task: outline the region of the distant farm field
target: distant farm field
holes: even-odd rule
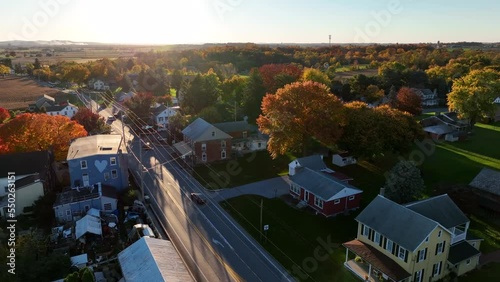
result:
[[[341,81],[345,79],[349,79],[354,77],[355,75],[362,74],[369,77],[374,76],[376,76],[378,73],[378,69],[361,69],[359,70],[352,71],[336,72],[335,75],[335,80],[337,80]]]
[[[45,94],[55,97],[60,91],[56,89],[40,86],[37,82],[30,78],[26,77],[7,76],[3,79],[0,75],[0,107],[8,109],[26,109],[30,103],[34,103],[36,99]]]

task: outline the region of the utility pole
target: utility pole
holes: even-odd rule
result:
[[[140,186],[142,194],[142,198],[143,200],[145,195],[144,190],[145,190],[144,185],[144,175],[143,177],[144,170],[142,154],[142,139],[139,139],[140,146],[139,148],[139,152],[140,158],[139,156],[140,174]]]
[[[263,224],[263,199],[261,199],[260,210],[260,223],[259,227],[260,237],[260,241],[262,241],[262,236],[263,230],[262,232]]]

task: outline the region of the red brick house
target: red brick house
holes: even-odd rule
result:
[[[351,185],[344,179],[342,180],[334,177],[334,172],[326,167],[319,156],[311,156],[298,159],[289,164],[290,194],[295,198],[300,200],[304,205],[308,205],[319,213],[327,216],[332,216],[352,210],[359,209],[362,191]]]
[[[174,146],[182,156],[189,157],[194,164],[209,163],[219,161],[223,161],[231,157],[232,137],[211,124],[200,118],[199,118],[189,125],[182,131],[184,140],[181,142],[175,144]]]

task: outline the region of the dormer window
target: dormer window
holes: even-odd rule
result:
[[[215,136],[215,131],[212,131],[212,136]]]

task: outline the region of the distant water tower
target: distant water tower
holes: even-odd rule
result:
[[[331,47],[331,35],[329,35],[329,47]]]

